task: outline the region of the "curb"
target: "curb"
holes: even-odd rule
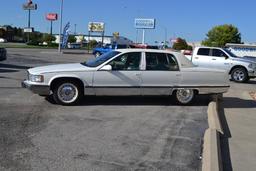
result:
[[[207,112],[208,114],[208,121],[209,127],[205,132],[204,136],[203,151],[202,167],[202,171],[221,171],[223,170],[222,163],[221,155],[220,140],[220,135],[223,134],[223,130],[221,124],[218,111],[218,102],[222,100],[222,95],[213,95],[213,100],[209,103]]]

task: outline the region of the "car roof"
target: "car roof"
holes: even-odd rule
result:
[[[116,49],[114,50],[122,53],[131,52],[146,52],[159,53],[163,53],[176,54],[180,54],[180,52],[178,52],[167,50],[152,49],[136,48],[129,48],[125,49]]]
[[[179,52],[172,51],[168,50],[164,50],[150,49],[143,49],[137,48],[139,49],[134,48],[136,49],[118,49],[114,50],[122,53],[135,52],[144,52],[161,53],[166,53],[174,55],[179,62],[182,68],[183,67],[192,67],[194,66],[191,61],[188,60],[184,55]]]

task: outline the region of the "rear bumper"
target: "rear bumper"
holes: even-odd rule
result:
[[[22,82],[21,85],[23,88],[26,88],[33,92],[33,93],[41,95],[50,95],[50,87],[45,85],[37,85],[31,84],[26,80]]]

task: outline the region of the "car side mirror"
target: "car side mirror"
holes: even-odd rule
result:
[[[104,71],[111,71],[112,70],[112,66],[110,65],[106,65],[104,66],[99,70]]]

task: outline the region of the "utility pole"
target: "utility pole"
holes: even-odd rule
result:
[[[76,30],[77,24],[74,24],[74,29],[75,27],[74,31],[74,35],[76,35]]]
[[[60,22],[59,35],[59,44],[58,51],[60,55],[61,52],[61,38],[62,26],[62,22],[63,8],[63,0],[61,0],[60,13]]]

